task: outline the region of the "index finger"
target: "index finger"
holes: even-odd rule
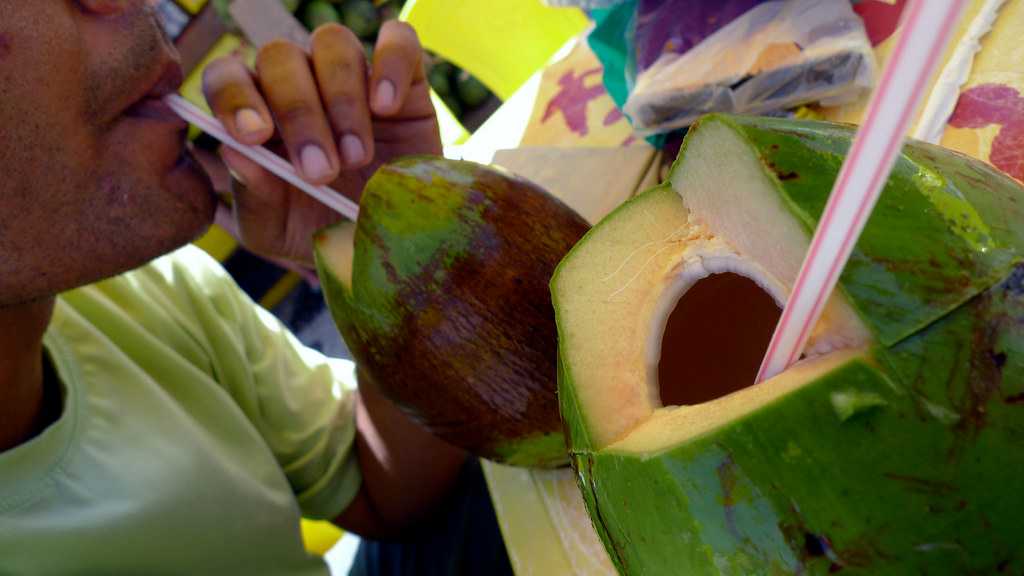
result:
[[[203,70],[203,91],[212,111],[234,138],[246,144],[255,145],[263,144],[272,137],[274,131],[272,117],[264,101],[256,87],[251,71],[241,60],[233,56],[216,59]]]
[[[404,110],[411,92],[415,98],[419,96],[418,91],[413,91],[412,87],[417,83],[425,83],[425,74],[423,68],[423,51],[413,28],[406,23],[395,20],[384,22],[380,30],[376,47],[374,51],[373,66],[370,82],[370,99],[372,112],[380,116],[393,116]],[[428,97],[424,104],[430,105]],[[416,105],[420,103],[409,102]]]

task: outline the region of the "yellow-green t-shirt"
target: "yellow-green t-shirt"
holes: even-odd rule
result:
[[[334,518],[352,501],[362,481],[354,453],[354,377],[352,363],[329,359],[301,345],[276,319],[249,300],[215,261],[189,246],[133,272],[61,295],[43,342],[64,387],[64,408],[59,420],[31,441],[0,454],[0,575],[97,574],[275,574],[327,574],[325,563],[305,553],[299,530],[299,517]]]

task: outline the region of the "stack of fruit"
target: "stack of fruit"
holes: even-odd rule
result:
[[[385,20],[397,18],[404,4],[403,0],[305,0],[288,0],[288,3],[297,5],[288,7],[294,9],[304,25],[310,30],[329,23],[341,23],[350,29],[363,41],[368,53],[372,52],[372,47],[381,24]]]
[[[334,22],[339,23],[349,28],[362,40],[368,56],[372,56],[372,52],[381,23],[398,17],[406,0],[281,0],[287,9],[295,13],[301,22],[311,31],[324,24]],[[427,61],[428,78],[432,88],[459,121],[471,129],[475,123],[469,114],[494,102],[494,97],[488,88],[475,77],[435,54],[430,54]],[[223,18],[231,25],[227,7],[232,0],[215,0],[214,4]]]
[[[431,54],[428,64],[428,79],[433,89],[441,98],[454,115],[464,124],[468,124],[467,114],[482,107],[494,98],[489,89],[478,79],[464,70],[436,55]]]

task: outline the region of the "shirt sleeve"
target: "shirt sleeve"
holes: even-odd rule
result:
[[[189,323],[188,332],[194,334],[200,348],[208,351],[209,365],[215,379],[234,400],[274,454],[293,490],[304,515],[311,518],[330,519],[337,517],[355,498],[362,481],[354,448],[355,426],[355,372],[353,363],[339,359],[331,359],[301,344],[280,321],[249,298],[216,261],[197,248],[188,247],[155,262],[150,271],[174,289],[168,295],[170,307],[182,311],[176,321]]]

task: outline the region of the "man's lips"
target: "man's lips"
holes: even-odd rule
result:
[[[124,116],[175,124],[185,127],[185,122],[164,102],[163,97],[169,94],[176,92],[183,82],[183,70],[175,58],[168,57],[159,71],[159,75],[155,77],[146,89],[146,92],[138,95],[136,100],[124,111]]]
[[[135,103],[125,111],[124,115],[128,117],[152,120],[164,123],[173,124],[182,129],[187,127],[187,123],[173,111],[171,107],[164,101],[162,97],[149,96]]]

